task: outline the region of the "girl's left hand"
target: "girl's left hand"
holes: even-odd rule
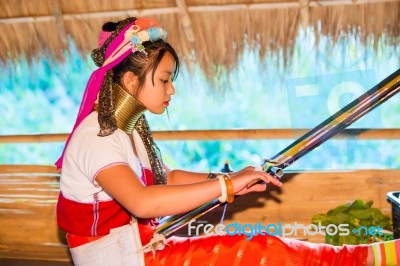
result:
[[[268,183],[270,183],[276,186],[280,187],[283,185],[278,179],[271,175],[263,171],[261,171],[255,168],[250,166],[243,169],[239,171],[230,174],[232,180],[235,188],[235,195],[243,195],[252,192],[260,192],[265,191]],[[242,182],[237,182],[239,178],[240,180]],[[246,176],[245,180],[241,179]],[[243,185],[239,185],[238,183],[242,183]]]

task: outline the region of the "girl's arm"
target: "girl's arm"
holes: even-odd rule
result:
[[[96,176],[96,180],[103,189],[107,193],[133,214],[142,218],[148,218],[172,215],[189,211],[194,209],[205,203],[217,198],[221,195],[221,189],[219,180],[207,180],[191,184],[175,185],[164,185],[144,186],[130,167],[126,165],[115,165],[100,171]],[[235,194],[244,194],[255,191],[265,191],[265,185],[259,184],[255,185],[250,188],[246,188],[246,185],[255,180],[261,179],[266,183],[272,183],[278,186],[282,185],[280,182],[264,172],[257,171],[251,166],[231,175]]]
[[[173,185],[190,184],[205,181],[207,180],[208,173],[200,173],[192,172],[181,170],[167,170],[167,184],[169,185]]]

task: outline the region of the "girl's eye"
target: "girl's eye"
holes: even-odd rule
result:
[[[161,82],[165,84],[168,83],[168,80],[161,80]]]

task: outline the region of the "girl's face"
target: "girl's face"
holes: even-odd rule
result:
[[[139,100],[146,108],[146,109],[155,114],[160,114],[164,112],[166,108],[169,104],[171,100],[171,96],[175,93],[175,90],[172,81],[173,74],[175,70],[175,60],[170,52],[165,53],[158,66],[154,73],[154,86],[152,80],[152,70],[147,73],[144,85],[137,96],[137,100]]]

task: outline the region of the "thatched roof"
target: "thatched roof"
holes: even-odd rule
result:
[[[99,29],[105,21],[114,21],[129,16],[151,16],[157,18],[168,32],[168,40],[176,49],[183,59],[187,62],[194,58],[207,70],[211,64],[234,65],[246,42],[251,46],[261,47],[261,55],[280,50],[289,55],[300,29],[309,26],[314,28],[317,40],[322,35],[329,36],[334,41],[342,34],[357,34],[363,42],[369,39],[377,43],[378,39],[397,44],[400,39],[400,0],[327,0],[319,1],[301,0],[297,1],[291,0],[156,0],[152,1],[100,0],[83,1],[79,0],[0,0],[0,59],[7,60],[23,54],[29,57],[39,54],[52,54],[60,58],[68,45],[68,37],[72,38],[81,52],[88,53],[96,46]]]

